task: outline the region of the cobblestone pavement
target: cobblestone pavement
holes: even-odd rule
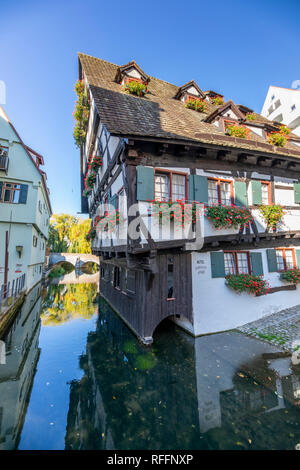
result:
[[[248,335],[269,343],[280,347],[284,350],[292,352],[300,350],[300,305],[283,310],[279,312],[266,316],[261,319],[244,325],[235,329]]]

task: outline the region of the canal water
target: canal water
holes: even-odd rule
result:
[[[6,348],[6,364],[0,364],[0,449],[151,449],[294,449],[300,442],[300,367],[274,347],[236,332],[221,333],[193,339],[169,321],[162,323],[155,333],[152,347],[142,346],[98,293],[97,283],[82,284],[52,285],[45,289],[38,287],[30,293],[10,328],[2,338]]]

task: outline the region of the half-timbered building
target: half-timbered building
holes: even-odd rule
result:
[[[195,336],[231,329],[281,309],[300,303],[299,289],[296,284],[282,279],[282,272],[300,267],[300,138],[292,133],[286,136],[279,123],[267,120],[244,105],[236,104],[215,91],[205,91],[193,79],[180,87],[148,75],[134,61],[120,66],[80,53],[79,58],[79,78],[84,86],[86,99],[89,106],[89,119],[80,144],[82,211],[90,214],[94,228],[107,214],[107,207],[115,208],[123,223],[116,224],[113,232],[107,228],[101,232],[94,230],[91,250],[101,258],[100,290],[103,296],[144,343],[151,343],[156,326],[167,316]],[[153,219],[149,203],[179,201],[201,203],[207,207],[216,206],[240,207],[250,212],[253,218],[249,223],[219,228],[206,216],[201,217],[201,241],[173,228],[171,221],[166,233],[160,218]],[[228,287],[226,275],[255,274],[267,280],[270,287],[265,295],[238,293]],[[263,215],[262,206],[283,205],[284,215],[278,223],[271,225]],[[101,162],[88,185],[86,183],[95,155]],[[128,227],[138,217],[136,226],[137,237],[128,236]],[[279,135],[279,141],[270,137]]]

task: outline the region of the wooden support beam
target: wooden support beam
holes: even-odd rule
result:
[[[256,164],[259,166],[261,166],[261,163],[265,162],[267,159],[266,157],[260,156],[257,158]]]
[[[281,159],[277,159],[277,158],[273,160],[271,164],[272,169],[273,168],[277,167],[281,167],[281,166],[283,162]]]
[[[243,163],[247,161],[249,155],[245,153],[239,153],[237,157],[237,162],[239,163]]]
[[[217,156],[216,159],[220,161],[224,161],[226,158],[226,156],[230,154],[230,152],[225,150],[220,150],[217,152]]]

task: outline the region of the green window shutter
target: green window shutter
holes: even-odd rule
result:
[[[117,211],[118,201],[118,195],[116,194],[110,198],[110,203]]]
[[[267,249],[267,256],[269,272],[277,272],[278,270],[277,262],[276,253],[275,249]]]
[[[193,200],[206,204],[208,203],[208,183],[207,178],[206,176],[198,175],[193,175],[194,193],[194,195]]]
[[[294,202],[298,204],[300,203],[300,183],[294,183]]]
[[[0,181],[0,201],[1,199],[3,185],[3,182]]]
[[[246,182],[236,181],[234,181],[235,199],[235,205],[240,206],[248,206],[247,193],[247,189]]]
[[[252,192],[252,204],[254,205],[258,205],[262,204],[262,189],[261,182],[259,181],[253,181],[251,182]]]
[[[137,174],[137,200],[139,201],[154,200],[154,168],[146,167],[139,165],[136,170]]]
[[[262,254],[259,252],[250,252],[250,253],[251,266],[252,274],[259,275],[263,275],[263,271]]]
[[[19,199],[19,203],[24,204],[26,204],[27,200],[28,189],[28,185],[21,185],[20,195]]]
[[[296,259],[296,263],[298,268],[300,269],[300,249],[296,249],[295,251]]]
[[[193,201],[194,199],[194,175],[190,174],[189,177],[188,197],[189,201]]]
[[[225,277],[225,270],[224,257],[224,253],[222,252],[212,252],[210,253],[211,261],[211,266],[212,278]]]

